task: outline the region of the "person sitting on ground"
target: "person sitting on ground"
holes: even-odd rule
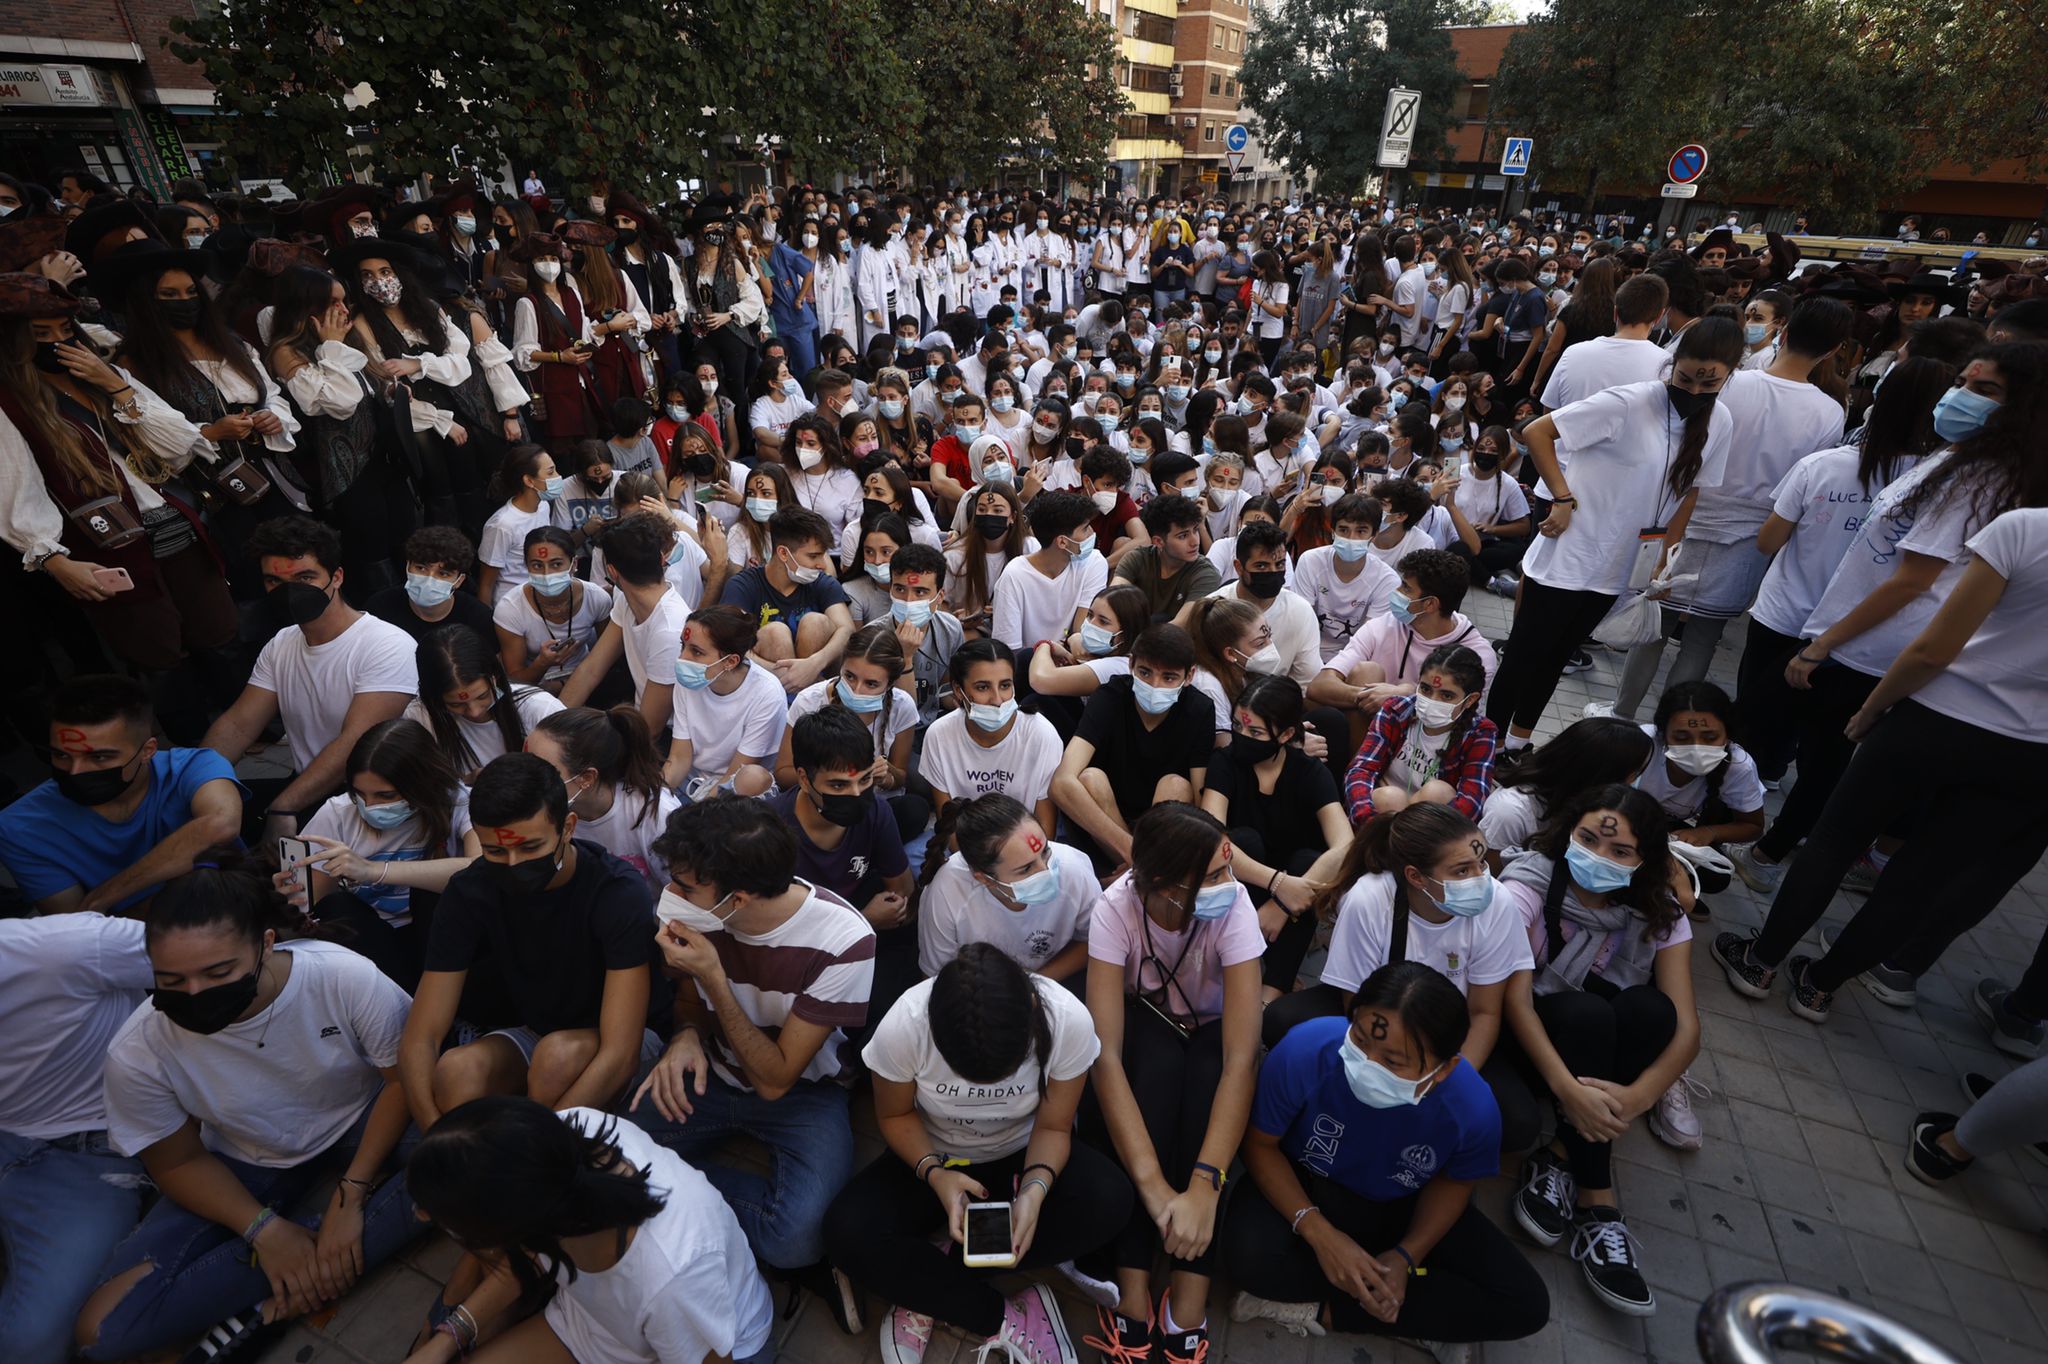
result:
[[[231,764],[239,762],[273,721],[282,722],[295,776],[256,784],[267,839],[296,832],[301,816],[342,786],[346,758],[363,734],[380,722],[397,717],[419,689],[413,636],[354,608],[343,598],[342,541],[332,527],[295,514],[265,522],[251,535],[246,550],[259,564],[266,592],[262,611],[279,628],[259,654],[249,681],[236,701],[211,724],[202,743]]]
[[[777,786],[788,790],[798,783],[792,752],[793,727],[803,717],[829,707],[848,711],[868,729],[875,753],[873,790],[893,817],[906,844],[926,830],[933,808],[926,796],[908,789],[912,776],[912,748],[917,735],[918,713],[909,688],[900,683],[908,663],[901,643],[889,622],[873,622],[858,629],[849,642],[835,678],[816,682],[789,700],[787,727],[773,765]]]
[[[1480,661],[1484,678],[1482,693],[1498,665],[1494,650],[1477,626],[1459,610],[1470,582],[1464,563],[1450,552],[1427,548],[1404,557],[1396,567],[1400,584],[1387,596],[1388,612],[1373,615],[1327,663],[1307,688],[1311,701],[1349,711],[1358,740],[1384,701],[1416,693],[1422,661],[1443,647],[1459,646],[1470,650]]]
[[[653,929],[651,898],[639,873],[594,844],[579,840],[564,784],[554,768],[535,754],[515,753],[497,758],[479,773],[469,796],[482,856],[449,880],[432,919],[420,983],[400,1049],[399,1066],[414,1119],[426,1131],[448,1110],[483,1094],[524,1093],[558,1108],[609,1105],[620,1097],[646,1049]],[[472,1042],[442,1051],[473,971],[494,990],[498,1017],[474,1021],[503,1024]],[[469,1000],[494,998],[482,989]]]
[[[1201,538],[1203,515],[1200,505],[1179,494],[1165,494],[1152,500],[1139,515],[1151,542],[1130,548],[1116,564],[1115,580],[1133,584],[1145,593],[1148,610],[1155,620],[1170,620],[1185,604],[1210,595],[1220,584],[1220,575],[1204,556]]]
[[[1041,493],[1027,508],[1032,533],[1040,548],[1006,563],[991,595],[992,636],[1017,653],[1046,640],[1062,639],[1076,628],[1088,602],[1104,587],[1108,572],[1105,560],[1097,551],[1098,536],[1091,527],[1096,512],[1090,500],[1076,493]]]
[[[1679,842],[1707,849],[1751,843],[1763,833],[1765,791],[1753,757],[1732,738],[1735,704],[1718,685],[1703,680],[1671,684],[1660,699],[1652,723],[1643,727],[1658,749],[1636,785],[1659,803],[1674,826],[1673,837]],[[1700,891],[1711,894],[1727,888],[1732,874],[1696,865]]]
[[[610,617],[558,693],[564,707],[584,706],[623,657],[632,682],[632,698],[652,734],[659,735],[670,727],[681,635],[689,608],[664,578],[665,558],[672,529],[650,515],[625,516],[607,531],[605,573],[611,596]]]
[[[1019,802],[999,792],[953,801],[941,815],[920,883],[918,910],[919,966],[923,975],[934,975],[967,945],[990,943],[1017,961],[1023,968],[1057,981],[1077,984],[1085,965],[1088,924],[1100,887],[1087,857],[1074,847],[1050,841],[1045,825]],[[957,843],[959,850],[946,857],[943,850]]]
[[[404,715],[428,728],[457,775],[467,782],[488,762],[509,751],[521,751],[534,724],[565,707],[553,694],[539,687],[513,685],[505,670],[503,658],[491,642],[492,635],[453,624],[435,631],[423,640],[417,653],[422,693],[408,704]]]
[[[1289,1032],[1263,1065],[1244,1147],[1245,1170],[1263,1197],[1239,1200],[1224,1238],[1228,1272],[1242,1288],[1231,1313],[1235,1321],[1268,1320],[1295,1335],[1382,1334],[1417,1340],[1440,1359],[1454,1357],[1444,1344],[1526,1338],[1549,1321],[1549,1295],[1538,1272],[1470,1201],[1474,1184],[1499,1170],[1500,1116],[1469,1055],[1468,1009],[1450,982],[1425,963],[1397,960],[1380,967],[1364,981],[1345,1018],[1316,1019]],[[1340,1146],[1326,1139],[1331,1131],[1345,1134]]]
[[[772,770],[788,719],[788,699],[775,675],[758,661],[755,620],[736,606],[722,604],[692,613],[682,628],[678,655],[669,663],[676,697],[668,755],[662,771],[663,784],[696,801],[722,790],[748,796],[764,795],[774,787]]]
[[[205,849],[233,840],[242,823],[244,790],[226,759],[206,748],[159,748],[150,696],[140,683],[119,675],[85,675],[71,678],[50,698],[47,757],[52,776],[0,810],[0,859],[21,892],[43,914],[145,912],[148,900],[164,881],[188,871]]]
[[[772,1355],[773,1303],[733,1211],[708,1179],[632,1123],[586,1106],[557,1112],[522,1096],[487,1096],[451,1111],[415,1149],[405,1181],[422,1215],[465,1246],[491,1255],[507,1267],[471,1292],[438,1330],[454,1346],[447,1352],[486,1364],[528,1364],[540,1360],[757,1360]],[[545,1296],[544,1310],[520,1315]]]
[[[1391,697],[1381,705],[1346,776],[1346,802],[1354,823],[1396,812],[1415,802],[1455,806],[1468,819],[1476,819],[1492,789],[1497,734],[1492,723],[1477,711],[1485,677],[1478,655],[1462,645],[1443,645],[1431,651],[1420,666],[1416,694]]]
[[[1480,814],[1478,824],[1486,843],[1489,868],[1498,876],[1505,857],[1525,849],[1540,828],[1563,803],[1585,789],[1613,784],[1636,785],[1655,753],[1655,743],[1643,727],[1614,717],[1595,717],[1578,720],[1539,749],[1533,749],[1505,771],[1497,768],[1497,781]]]
[[[639,871],[655,895],[667,883],[669,874],[651,848],[680,802],[662,780],[660,760],[637,709],[621,705],[604,712],[588,707],[559,711],[540,722],[528,736],[525,750],[550,763],[562,778],[568,791],[570,811],[578,816],[578,834]]]
[[[898,550],[889,561],[889,616],[898,639],[910,659],[913,690],[921,723],[930,726],[947,713],[945,690],[953,658],[963,642],[964,630],[959,617],[942,608],[948,563],[942,551],[915,542]]]
[[[655,847],[671,870],[657,907],[660,952],[676,978],[676,1030],[660,1058],[642,1071],[626,1113],[660,1143],[693,1163],[742,1131],[770,1148],[769,1174],[713,1162],[700,1166],[734,1211],[755,1253],[774,1269],[795,1270],[816,1266],[824,1252],[822,1222],[829,1205],[853,1171],[854,1152],[843,1073],[845,1035],[866,1022],[874,968],[875,930],[847,901],[796,876],[797,834],[762,800],[724,795],[677,810]]]
[[[1043,829],[1055,829],[1057,812],[1051,797],[1051,782],[1064,746],[1053,724],[1042,715],[1022,712],[1018,706],[1015,659],[1007,648],[995,640],[970,641],[953,655],[952,694],[957,704],[926,730],[919,759],[919,774],[930,790],[932,806],[942,815],[951,802],[993,793],[1002,793],[1034,813]]]
[[[476,561],[475,549],[461,531],[449,526],[427,526],[413,532],[404,542],[405,583],[380,589],[364,604],[367,613],[408,632],[417,642],[444,625],[465,625],[487,639],[493,637],[492,607],[476,594],[463,590]]]
[[[1326,669],[1363,631],[1369,622],[1389,613],[1391,598],[1402,583],[1400,573],[1370,553],[1371,537],[1379,530],[1380,504],[1361,494],[1348,494],[1327,509],[1333,535],[1332,541],[1298,555],[1291,586],[1313,607],[1320,629],[1319,645]],[[1313,694],[1321,675],[1309,685]],[[1338,704],[1335,698],[1322,703]]]
[[[1052,781],[1052,798],[1075,827],[1095,844],[1110,867],[1128,863],[1132,855],[1131,826],[1145,810],[1169,800],[1190,803],[1203,782],[1207,756],[1214,749],[1215,719],[1212,699],[1189,684],[1195,665],[1195,648],[1187,633],[1177,625],[1151,625],[1131,647],[1129,672],[1105,682],[1088,702],[1074,737],[1069,741]]]
[[[994,1248],[1022,1271],[1066,1262],[1104,1246],[1127,1223],[1133,1199],[1130,1182],[1112,1159],[1072,1138],[1077,1111],[1100,1046],[1086,1005],[1052,980],[1032,974],[992,943],[968,942],[929,980],[918,983],[889,1010],[862,1053],[874,1079],[876,1116],[888,1150],[850,1180],[827,1212],[824,1234],[834,1262],[893,1306],[882,1328],[884,1357],[899,1364],[921,1362],[937,1320],[1010,1349],[1011,1357],[1054,1362],[1073,1358],[1059,1302],[1045,1285],[1033,1285],[1008,1296],[987,1281],[988,1269],[967,1266],[969,1204],[999,1202],[1009,1206],[1010,1244]],[[942,1229],[951,1235],[943,1248],[932,1239]]]
[[[361,1277],[423,1231],[394,1165],[403,1162],[408,1131],[406,1101],[396,1068],[408,996],[363,956],[305,935],[297,914],[281,924],[263,871],[232,848],[220,848],[204,864],[165,884],[152,904],[146,942],[155,984],[151,1006],[138,1006],[109,1044],[106,1065],[107,1137],[115,1152],[139,1159],[163,1196],[104,1263],[114,1271],[87,1300],[75,1328],[80,1354],[95,1360],[124,1359],[181,1344],[206,1331],[231,1350],[264,1323],[299,1316],[336,1301]]]
[[[791,695],[802,691],[836,664],[855,627],[845,590],[830,572],[835,533],[824,517],[801,506],[785,506],[769,517],[770,559],[742,570],[726,581],[718,603],[737,607],[756,620],[759,638],[753,648]]]

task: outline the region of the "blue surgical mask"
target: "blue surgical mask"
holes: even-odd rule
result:
[[[1397,621],[1403,624],[1413,623],[1416,614],[1412,602],[1401,593],[1398,588],[1390,593],[1389,600],[1390,612]]]
[[[896,600],[891,603],[891,614],[893,619],[900,623],[907,623],[919,628],[924,628],[930,620],[933,612],[933,603],[929,601],[904,601]]]
[[[1625,865],[1603,856],[1574,841],[1568,845],[1566,856],[1567,865],[1573,880],[1584,889],[1594,893],[1609,893],[1623,889],[1630,884],[1637,869]]]
[[[1168,385],[1165,390],[1166,397],[1172,402],[1177,404],[1186,400],[1191,392],[1188,385]]]
[[[1768,324],[1762,323],[1744,323],[1744,336],[1746,344],[1752,347],[1760,345],[1768,335],[1769,329]]]
[[[1050,865],[1014,883],[999,883],[1010,896],[1020,904],[1027,906],[1035,906],[1047,903],[1057,898],[1061,889],[1057,871]]]
[[[774,498],[746,498],[744,506],[749,516],[757,522],[766,523],[778,508],[779,504]]]
[[[380,830],[388,830],[398,827],[413,818],[413,808],[409,802],[401,801],[377,805],[367,805],[359,795],[351,793],[351,799],[360,817],[373,828]]]
[[[551,502],[558,500],[562,494],[565,481],[563,477],[557,475],[549,477],[540,493],[541,498],[546,501]]]
[[[888,586],[891,575],[889,562],[869,562],[863,564],[864,571],[873,581],[884,587]]]
[[[1343,537],[1335,537],[1332,542],[1336,557],[1343,562],[1351,563],[1361,561],[1369,554],[1371,547],[1370,539],[1355,539]]]
[[[689,542],[686,536],[678,534],[666,557],[666,563],[671,566],[680,562],[685,555],[686,547]]]
[[[1152,685],[1132,677],[1133,696],[1141,710],[1148,714],[1157,715],[1164,714],[1174,706],[1184,688],[1178,686],[1169,688]]]
[[[1962,441],[1978,433],[1990,415],[2001,406],[1999,401],[1976,393],[1958,385],[1945,392],[1934,408],[1933,425],[1936,432],[1943,439],[1952,442]]]
[[[406,592],[411,601],[421,608],[430,609],[450,601],[454,591],[454,584],[444,579],[426,574],[408,574],[406,580]]]
[[[1439,908],[1457,917],[1471,917],[1481,914],[1491,906],[1498,883],[1490,874],[1484,872],[1471,878],[1443,880],[1443,897],[1434,901]]]
[[[1348,1030],[1339,1045],[1347,1082],[1355,1097],[1362,1103],[1377,1109],[1390,1109],[1418,1104],[1423,1095],[1424,1080],[1411,1081],[1403,1079],[1366,1055],[1352,1040]]]
[[[567,569],[558,571],[531,574],[529,580],[536,593],[543,596],[554,597],[568,591],[573,581],[573,573]]]
[[[1015,485],[1015,470],[1007,461],[996,460],[985,465],[982,472],[982,480],[984,484],[1008,487]]]
[[[1002,728],[1017,714],[1018,702],[1012,697],[996,705],[974,704],[969,705],[969,719],[984,732],[992,733]]]
[[[964,445],[968,445],[980,437],[982,430],[981,425],[956,424],[954,430],[955,437]]]
[[[1015,405],[1014,400],[1006,396],[1000,396],[990,400],[991,410],[999,414],[1005,414],[1013,410]]]
[[[1234,879],[1215,886],[1203,886],[1196,891],[1192,913],[1195,920],[1208,921],[1222,918],[1236,902],[1241,889],[1239,885]]]
[[[710,686],[709,665],[685,659],[678,659],[675,668],[675,679],[678,684],[689,690],[699,690]]]
[[[936,379],[941,367],[938,363],[928,364],[925,368],[925,374],[928,379]]]
[[[854,692],[842,678],[835,681],[835,689],[840,702],[849,710],[857,714],[868,715],[879,713],[887,702],[886,693],[867,695]]]
[[[1098,537],[1092,533],[1084,539],[1077,542],[1077,546],[1072,555],[1073,561],[1077,563],[1088,559],[1095,551]]]
[[[1105,656],[1114,648],[1118,635],[1098,625],[1092,620],[1084,620],[1081,627],[1081,638],[1084,649],[1092,656],[1097,657]]]
[[[902,400],[896,399],[882,399],[879,403],[880,414],[887,420],[893,421],[901,418],[904,410],[904,404]]]

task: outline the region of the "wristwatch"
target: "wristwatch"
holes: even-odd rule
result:
[[[1220,1192],[1227,1181],[1225,1173],[1214,1166],[1203,1162],[1196,1162],[1192,1168],[1192,1178],[1206,1177],[1216,1191]]]

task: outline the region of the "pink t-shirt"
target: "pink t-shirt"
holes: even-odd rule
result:
[[[1188,930],[1172,933],[1147,920],[1128,871],[1102,893],[1094,907],[1089,934],[1089,958],[1123,966],[1129,990],[1156,994],[1169,971],[1174,981],[1169,1000],[1174,1016],[1204,1024],[1223,1016],[1224,968],[1261,958],[1265,945],[1254,908],[1240,884],[1234,904],[1220,919],[1193,922]],[[1190,944],[1189,932],[1199,936]]]
[[[1372,618],[1360,626],[1344,649],[1322,666],[1343,676],[1360,663],[1371,661],[1381,665],[1389,682],[1415,683],[1418,679],[1422,663],[1436,648],[1454,644],[1470,648],[1478,657],[1489,687],[1498,666],[1495,652],[1478,628],[1461,613],[1453,613],[1454,629],[1436,640],[1425,639],[1387,613]]]

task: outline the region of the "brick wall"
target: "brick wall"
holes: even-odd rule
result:
[[[160,88],[205,88],[209,85],[198,67],[181,62],[162,46],[171,18],[192,16],[196,7],[192,0],[9,0],[0,13],[0,32],[85,41],[133,43],[143,51],[152,82]]]

